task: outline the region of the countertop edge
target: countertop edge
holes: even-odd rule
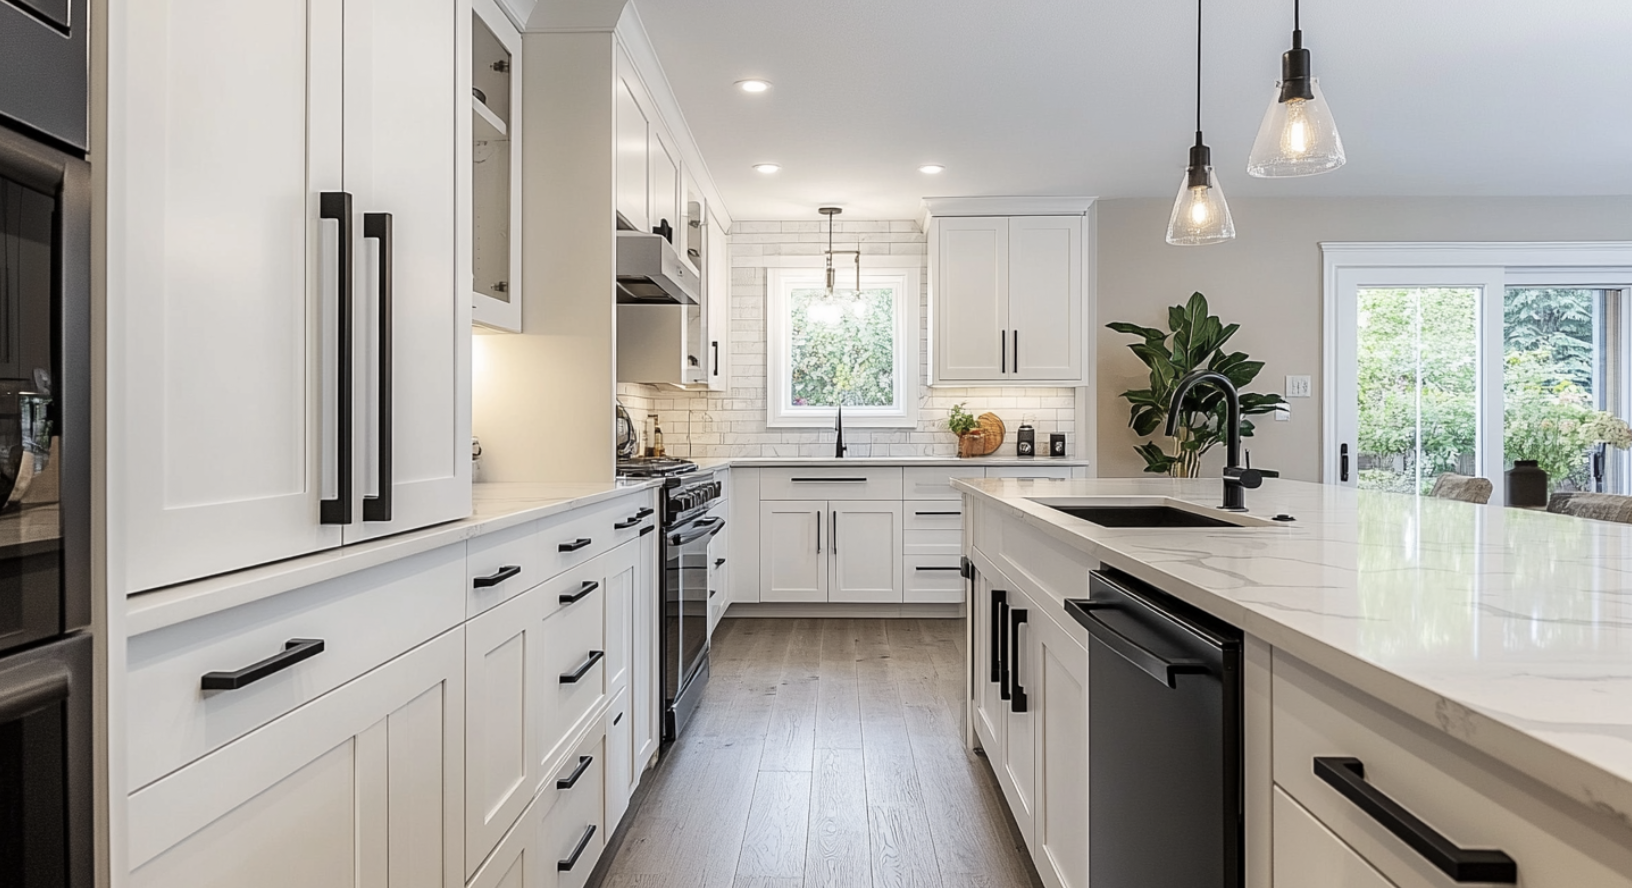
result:
[[[1051,538],[1082,551],[1108,565],[1124,571],[1239,627],[1245,632],[1384,703],[1431,729],[1468,745],[1497,762],[1632,830],[1632,780],[1561,748],[1519,726],[1508,723],[1471,704],[1437,692],[1383,666],[1365,660],[1276,619],[1273,615],[1245,606],[1092,539],[1042,520],[998,494],[991,493],[967,481],[954,479],[953,488],[995,504]],[[1063,599],[1056,599],[1062,610],[1056,621],[1076,631],[1080,629],[1064,609]]]

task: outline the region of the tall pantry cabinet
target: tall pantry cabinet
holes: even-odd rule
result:
[[[107,279],[109,410],[111,524],[124,529],[125,586],[136,592],[465,516],[469,512],[470,134],[470,7],[461,0],[288,0],[228,4],[203,0],[130,0],[109,10]]]

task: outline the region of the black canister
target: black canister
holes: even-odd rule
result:
[[[1548,473],[1541,469],[1536,460],[1516,460],[1513,468],[1505,473],[1507,493],[1506,505],[1510,506],[1525,507],[1546,507],[1548,500]]]
[[[1031,425],[1023,423],[1019,428],[1017,434],[1017,455],[1023,457],[1032,457],[1036,456],[1035,443],[1035,430]]]
[[[1066,456],[1066,443],[1064,433],[1056,432],[1049,435],[1049,456],[1058,458]]]

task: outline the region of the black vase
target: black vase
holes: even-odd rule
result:
[[[1516,460],[1513,468],[1505,473],[1507,492],[1507,506],[1532,507],[1546,507],[1548,500],[1548,473],[1540,468],[1536,460]]]

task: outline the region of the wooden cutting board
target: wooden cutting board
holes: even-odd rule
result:
[[[1006,428],[1001,419],[995,413],[987,412],[977,417],[977,423],[984,434],[985,444],[984,454],[990,454],[998,450],[1004,440]]]

